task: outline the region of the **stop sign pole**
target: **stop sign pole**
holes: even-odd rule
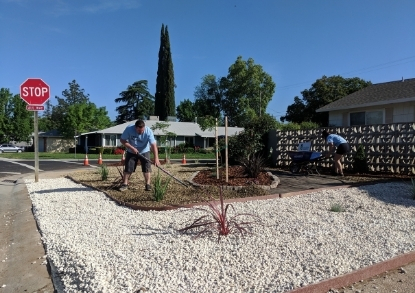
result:
[[[50,87],[42,79],[38,78],[30,78],[21,84],[20,89],[20,96],[27,104],[26,109],[34,112],[34,140],[35,162],[35,182],[38,182],[39,178],[39,162],[38,139],[38,110],[44,110],[43,104],[49,99],[50,95]]]

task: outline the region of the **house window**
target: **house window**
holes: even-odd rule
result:
[[[350,113],[350,125],[365,125],[365,112],[357,112],[355,113]]]
[[[105,135],[105,146],[116,146],[116,135]]]
[[[366,124],[369,125],[378,124],[382,124],[383,122],[383,111],[373,111],[369,112],[366,112]]]
[[[193,145],[193,137],[189,137],[185,136],[184,139],[185,139],[185,143],[191,145]]]
[[[377,111],[372,111],[360,112],[350,113],[350,126],[357,125],[367,125],[380,124],[384,123],[383,120],[383,111],[381,110],[375,110]]]

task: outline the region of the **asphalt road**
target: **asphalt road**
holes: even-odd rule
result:
[[[16,175],[23,175],[32,173],[35,174],[35,160],[22,160],[6,159],[0,157],[0,178],[3,178]],[[93,168],[98,166],[97,162],[93,162],[89,161],[89,166],[83,166],[83,159],[75,160],[52,160],[39,160],[39,177],[41,178],[42,172],[55,171],[63,170],[67,169],[88,168]]]

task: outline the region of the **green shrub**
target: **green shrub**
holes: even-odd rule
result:
[[[98,172],[100,174],[102,182],[103,181],[104,181],[108,179],[108,177],[109,171],[107,166],[105,165],[107,164],[104,164],[99,167]]]
[[[332,204],[330,208],[330,211],[335,212],[344,212],[345,210],[345,209],[341,204],[335,203],[336,204]]]
[[[367,173],[369,172],[369,168],[367,162],[367,160],[363,145],[359,145],[359,146],[354,157],[353,167],[353,171],[356,173]]]
[[[184,153],[194,153],[194,148],[192,147],[186,147],[184,151]]]
[[[262,142],[262,134],[258,133],[253,130],[248,130],[242,132],[237,135],[231,136],[228,137],[228,160],[231,165],[237,164],[240,160],[260,151],[264,148],[264,144]],[[221,138],[219,141],[219,146],[220,156],[225,159],[225,153],[226,149],[225,144],[225,139]]]
[[[113,153],[115,148],[113,147],[105,147],[107,148],[103,148],[102,152],[104,153],[102,154],[111,154]]]
[[[284,123],[279,123],[277,127],[277,129],[284,131],[306,130],[309,129],[316,129],[320,128],[320,125],[314,122],[304,121],[299,124],[299,123],[292,122]]]
[[[258,143],[263,147],[255,151],[260,151],[265,158],[269,154],[267,149],[269,133],[270,130],[277,129],[278,123],[274,117],[266,113],[258,117],[255,117],[250,121],[246,124],[245,129],[247,131],[252,131],[257,134]]]
[[[96,150],[98,154],[103,154],[104,151],[104,147],[97,147]]]
[[[302,123],[301,121],[300,128],[301,130],[316,129],[320,128],[320,125],[314,122],[303,121]]]
[[[171,178],[170,177],[163,183],[158,169],[158,171],[154,181],[154,198],[156,202],[160,201],[164,199],[164,196]]]
[[[259,153],[255,154],[249,155],[247,157],[243,157],[238,160],[245,169],[245,172],[248,176],[250,178],[257,178],[264,168],[266,163],[266,159]]]

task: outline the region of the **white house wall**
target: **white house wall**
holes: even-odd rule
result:
[[[353,109],[349,109],[342,111],[333,111],[329,112],[329,125],[332,126],[345,127],[350,126],[350,113],[359,112],[383,111],[383,124],[396,123],[408,123],[415,122],[415,102],[407,102],[405,103],[395,104],[391,104],[380,106],[365,107]]]
[[[69,152],[69,148],[74,147],[74,141],[73,139],[69,139],[55,138],[48,137],[47,139],[46,137],[46,150],[44,146],[41,145],[44,144],[44,143],[43,139],[39,139],[39,152]],[[42,151],[40,150],[41,148],[42,146]]]
[[[407,103],[400,105],[396,105],[393,110],[393,122],[395,123],[399,123],[414,122],[415,120],[415,112],[414,107],[415,109],[414,103]]]

